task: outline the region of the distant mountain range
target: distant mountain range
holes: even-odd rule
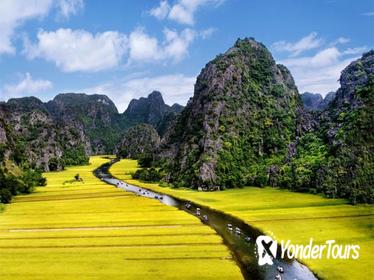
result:
[[[127,129],[140,123],[145,123],[153,126],[161,136],[169,124],[184,107],[177,104],[170,106],[166,105],[160,92],[154,91],[147,98],[133,99],[125,113],[119,113],[113,102],[106,95],[89,95],[81,93],[66,93],[57,95],[53,100],[45,103],[34,97],[19,98],[0,103],[0,142],[5,158],[11,158],[18,162],[26,161],[33,166],[40,167],[44,170],[62,169],[64,165],[78,164],[87,161],[87,155],[98,154],[112,154]]]

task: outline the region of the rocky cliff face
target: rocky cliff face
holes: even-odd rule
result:
[[[138,100],[132,100],[127,109],[123,114],[119,114],[113,102],[107,96],[95,94],[93,95],[70,93],[64,94],[60,94],[51,101],[47,103],[47,107],[52,116],[57,120],[75,127],[86,134],[89,140],[91,150],[87,150],[88,154],[108,154],[113,153],[114,148],[121,142],[123,135],[127,129],[140,123],[146,123],[151,125],[156,128],[161,135],[184,107],[175,103],[172,107],[165,104],[160,92],[154,91],[146,98],[143,97]]]
[[[169,173],[164,179],[175,185],[210,190],[251,185],[261,186],[268,185],[315,193],[323,193],[330,197],[342,197],[350,199],[353,203],[360,202],[374,203],[374,50],[367,53],[360,59],[352,63],[342,72],[340,89],[335,93],[330,94],[324,99],[318,98],[317,111],[310,111],[303,106],[291,75],[284,66],[276,64],[271,55],[263,45],[251,39],[237,40],[234,47],[207,64],[197,79],[193,97],[162,140],[158,153],[158,163]]]
[[[336,94],[335,92],[330,92],[323,98],[321,94],[315,93],[306,92],[302,94],[301,93],[301,97],[304,107],[309,110],[314,110],[314,111],[318,110],[322,110],[326,109],[331,101],[335,98]]]
[[[341,108],[348,104],[351,108],[355,108],[356,106],[360,106],[365,104],[365,100],[361,96],[356,93],[364,87],[366,87],[372,83],[374,76],[374,49],[362,55],[364,56],[356,61],[352,62],[349,66],[344,69],[340,78],[341,87],[336,94],[335,104],[331,107],[337,107]]]
[[[151,125],[147,124],[139,124],[127,130],[118,148],[117,156],[124,158],[132,158],[137,159],[147,157],[151,157],[159,145],[160,143],[160,138],[157,132]]]
[[[160,121],[168,109],[170,107],[165,104],[163,99],[161,93],[157,91],[150,93],[147,98],[142,97],[139,99],[132,99],[127,109],[124,113],[129,119],[135,120],[141,123],[148,123],[154,126]]]
[[[12,141],[12,139],[10,136],[11,131],[10,133],[11,128],[10,127],[6,121],[6,113],[5,104],[4,102],[0,102],[0,164],[4,159],[9,158],[9,154],[10,150],[9,151],[9,146]]]
[[[323,98],[321,94],[315,93],[306,92],[302,94],[301,93],[301,97],[304,107],[311,110],[317,110],[317,109],[319,105],[323,100]]]
[[[56,170],[60,169],[66,164],[77,162],[81,163],[81,157],[85,158],[84,148],[89,143],[84,133],[62,122],[57,123],[49,112],[46,105],[38,99],[34,97],[26,97],[28,98],[11,99],[6,103],[0,103],[0,142],[3,146],[4,158],[9,158],[19,164],[27,162],[33,167],[38,167],[44,170]],[[75,159],[70,157],[71,150],[75,151]]]
[[[133,123],[146,123],[152,125],[157,131],[162,136],[168,127],[178,114],[182,111],[184,107],[178,104],[174,104],[170,106],[165,103],[160,92],[154,91],[146,97],[148,98],[132,99],[127,109],[124,113],[124,115],[127,119]]]
[[[58,94],[53,100],[48,102],[47,106],[49,110],[53,115],[53,116],[66,122],[81,120],[88,127],[93,128],[100,125],[111,126],[113,122],[113,115],[119,114],[118,113],[117,109],[112,101],[107,96],[96,94],[92,95],[72,93]]]
[[[359,60],[353,62],[343,70],[340,80],[341,86],[337,92],[335,98],[330,104],[326,111],[321,114],[319,118],[320,122],[320,128],[317,132],[321,138],[325,139],[328,149],[325,164],[320,170],[324,183],[323,187],[327,190],[330,195],[350,198],[354,202],[374,202],[374,52],[373,50],[363,55]]]
[[[149,98],[143,98],[138,102],[134,101],[130,104],[127,115],[119,114],[113,102],[105,95],[92,95],[71,93],[59,94],[51,101],[45,103],[34,97],[11,99],[7,102],[0,103],[0,141],[2,157],[16,157],[17,161],[26,160],[30,163],[45,170],[60,169],[65,165],[87,163],[87,155],[112,153],[115,148],[121,141],[126,130],[142,122],[148,122],[163,132],[175,118],[178,113],[182,110],[183,106],[175,104],[171,107],[165,104],[160,93],[152,93]],[[147,104],[144,108],[143,103]]]
[[[333,91],[328,93],[327,94],[323,99],[319,105],[317,109],[322,110],[326,109],[329,105],[335,98],[336,96],[336,92]]]
[[[112,153],[114,147],[119,141],[126,124],[121,122],[120,116],[113,102],[106,96],[97,94],[93,95],[69,93],[57,95],[53,100],[48,102],[47,105],[48,110],[56,121],[67,124],[85,133],[89,139],[90,145],[85,147],[88,154],[99,154]]]
[[[296,110],[300,103],[299,96],[292,77],[287,69],[283,66],[276,64],[269,51],[261,44],[252,39],[238,40],[232,48],[206,65],[198,77],[196,82],[194,95],[171,130],[167,134],[162,144],[160,157],[167,161],[167,167],[169,171],[169,180],[177,184],[208,189],[239,186],[261,180],[261,173],[267,170],[253,170],[253,163],[263,163],[270,169],[273,162],[282,161],[287,154],[288,146],[295,137],[296,127]],[[168,162],[167,157],[173,158]]]

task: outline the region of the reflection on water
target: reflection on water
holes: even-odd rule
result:
[[[186,201],[180,200],[164,194],[159,193],[143,188],[128,184],[113,177],[109,172],[109,168],[115,161],[105,164],[93,172],[96,176],[106,182],[124,190],[146,198],[155,199],[164,204],[178,208],[197,217],[204,223],[211,227],[223,238],[224,242],[230,249],[235,260],[240,267],[245,279],[275,279],[279,280],[284,279],[293,279],[306,280],[317,279],[307,267],[295,260],[285,260],[280,258],[278,251],[277,258],[273,260],[273,265],[258,266],[255,244],[256,238],[262,233],[251,227],[240,220],[224,213]]]

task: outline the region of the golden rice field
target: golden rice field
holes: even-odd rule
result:
[[[234,263],[228,250],[222,243],[221,238],[211,229],[203,224],[196,218],[175,208],[163,205],[157,201],[140,197],[115,188],[95,178],[92,173],[94,169],[108,160],[101,157],[92,157],[88,166],[72,167],[62,172],[45,173],[48,183],[46,187],[38,187],[35,193],[16,197],[0,214],[0,279],[167,279],[243,279],[239,267]],[[71,180],[77,172],[84,179],[84,183],[62,184],[66,181]]]
[[[335,240],[340,244],[360,244],[360,256],[358,260],[349,259],[343,260],[326,259],[318,260],[302,260],[322,279],[374,279],[374,205],[349,205],[344,199],[327,199],[317,195],[304,194],[271,188],[248,188],[228,190],[220,192],[201,192],[185,189],[174,189],[162,187],[157,184],[146,183],[131,179],[130,173],[137,169],[137,162],[133,160],[122,160],[112,166],[110,170],[112,174],[132,184],[137,185],[214,208],[230,214],[240,218],[250,225],[258,228],[267,233],[271,233],[279,240],[290,240],[296,244],[308,244],[311,237],[316,244],[321,244],[328,240]]]

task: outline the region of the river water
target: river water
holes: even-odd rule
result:
[[[199,218],[205,224],[212,228],[223,238],[225,245],[229,248],[232,255],[242,272],[243,276],[246,280],[259,279],[269,280],[274,279],[280,280],[284,279],[295,280],[312,280],[317,279],[311,271],[307,267],[296,260],[287,260],[280,258],[280,251],[278,247],[276,258],[273,258],[273,265],[267,264],[259,267],[256,246],[256,238],[263,234],[258,230],[251,227],[241,220],[216,210],[179,199],[143,188],[128,184],[112,176],[109,172],[110,166],[117,161],[114,160],[109,163],[104,164],[94,171],[95,176],[108,183],[129,192],[151,199],[155,199],[164,204],[175,207]]]

